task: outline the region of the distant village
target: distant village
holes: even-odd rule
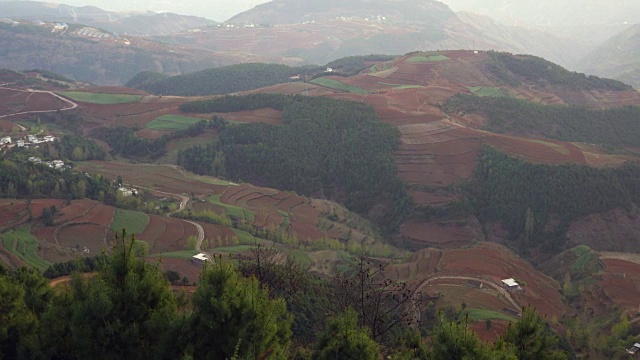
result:
[[[9,136],[0,137],[0,150],[5,151],[14,148],[31,148],[29,147],[37,148],[39,144],[60,141],[60,138],[50,135],[46,135],[41,137],[31,134],[29,134],[21,138],[14,139]],[[38,157],[33,156],[28,158],[28,161],[35,164],[42,164],[50,168],[63,171],[71,167],[67,165],[61,160],[44,161]]]
[[[56,141],[60,141],[60,139],[51,135],[46,135],[42,137],[37,136],[32,134],[30,134],[20,138],[15,138],[15,143],[11,136],[7,136],[0,138],[0,149],[9,149],[15,147],[21,148],[36,147],[42,143],[47,143]]]
[[[118,34],[112,33],[108,33],[100,29],[84,26],[86,27],[77,28],[70,31],[68,35],[79,37],[81,37],[96,41],[103,41],[118,42],[127,45],[131,44],[130,40],[119,36]],[[47,22],[39,20],[17,20],[6,18],[0,18],[0,23],[8,24],[12,26],[27,25],[37,26],[49,29],[54,33],[65,34],[71,28],[67,23],[59,22]]]

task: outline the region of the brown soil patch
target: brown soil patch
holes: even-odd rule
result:
[[[470,221],[428,222],[420,222],[411,220],[406,222],[401,226],[400,235],[408,240],[422,244],[423,246],[428,245],[448,248],[461,246],[470,244],[482,238],[481,230]]]
[[[81,200],[75,200],[71,202],[68,206],[64,206],[61,210],[60,215],[56,217],[55,222],[58,224],[62,224],[75,219],[82,217],[98,204],[95,200],[83,199]]]
[[[82,252],[84,247],[88,248],[91,254],[97,255],[105,248],[104,237],[107,230],[105,226],[94,224],[74,224],[72,225],[60,227],[57,235],[58,243],[63,246],[69,248],[74,248],[78,250],[78,252]]]
[[[638,304],[638,300],[640,297],[640,289],[637,284],[640,284],[640,264],[633,262],[620,259],[606,258],[602,260],[606,267],[605,273],[599,281],[599,286],[601,286],[606,295],[625,311],[637,314]]]

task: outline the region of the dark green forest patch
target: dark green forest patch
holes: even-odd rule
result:
[[[178,164],[195,173],[225,177],[237,181],[245,181],[259,185],[294,191],[300,194],[335,200],[344,204],[351,210],[367,215],[379,224],[389,228],[397,227],[400,223],[404,212],[409,208],[409,199],[399,178],[392,157],[392,153],[399,141],[399,132],[393,127],[380,122],[372,108],[359,103],[323,98],[269,94],[256,94],[244,97],[231,96],[183,105],[181,110],[202,113],[236,111],[269,107],[283,111],[284,126],[275,126],[264,124],[245,124],[227,127],[220,133],[218,141],[207,146],[198,146],[182,151],[179,155]]]
[[[617,146],[625,145],[632,146],[640,146],[640,107],[628,106],[602,110],[598,110],[580,106],[552,106],[539,104],[508,97],[486,97],[458,94],[448,100],[445,106],[446,112],[459,114],[478,113],[487,116],[486,130],[498,133],[503,133],[522,136],[541,136],[565,141],[584,142]]]
[[[605,168],[601,169],[578,165],[536,165],[504,154],[486,146],[481,153],[472,181],[467,186],[468,195],[474,214],[483,223],[499,222],[504,225],[521,249],[540,247],[545,250],[558,250],[564,247],[566,229],[571,221],[593,213],[602,213],[617,208],[630,209],[640,204],[640,164],[632,163],[619,168]]]

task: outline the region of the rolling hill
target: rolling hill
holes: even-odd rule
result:
[[[432,307],[466,315],[491,340],[517,316],[521,305],[533,305],[546,315],[553,329],[567,336],[572,347],[600,359],[609,341],[617,347],[628,338],[609,340],[611,327],[625,315],[632,324],[638,323],[636,282],[640,273],[636,257],[602,251],[632,251],[637,247],[640,168],[637,141],[640,94],[622,82],[572,72],[536,56],[469,50],[412,52],[396,58],[361,58],[336,60],[336,69],[349,69],[348,74],[324,74],[307,82],[286,82],[224,96],[161,96],[123,87],[87,87],[69,82],[73,89],[56,93],[78,107],[56,112],[53,93],[37,93],[26,83],[2,91],[0,112],[6,113],[6,123],[32,127],[43,124],[54,132],[73,132],[95,140],[114,159],[77,161],[78,180],[122,177],[126,184],[142,190],[138,211],[128,211],[92,200],[32,200],[36,212],[54,204],[62,210],[48,227],[36,216],[28,222],[26,199],[0,200],[4,224],[16,228],[4,234],[0,258],[13,264],[25,263],[44,268],[46,263],[67,260],[86,247],[93,255],[105,242],[105,234],[124,223],[135,227],[153,255],[192,277],[199,271],[187,263],[200,225],[205,235],[202,248],[210,252],[244,254],[255,241],[291,251],[311,270],[325,274],[348,265],[352,255],[366,250],[375,260],[396,259],[385,274],[392,279],[405,282],[413,291],[421,291]],[[499,287],[502,278],[516,277],[523,291],[508,293]],[[137,84],[165,81],[159,76],[147,73],[137,78]],[[400,226],[386,227],[390,210]],[[21,75],[0,70],[7,82]],[[189,169],[201,174],[223,174],[228,180],[190,173]],[[42,192],[56,189],[37,183]],[[397,248],[416,250],[410,256]],[[169,218],[164,214],[186,208]],[[489,329],[485,321],[491,320],[496,328]],[[50,113],[30,113],[46,108]],[[74,195],[83,187],[73,186]]]
[[[0,1],[0,13],[4,18],[51,22],[78,23],[100,28],[117,33],[124,33],[132,35],[161,35],[179,32],[194,28],[206,26],[215,25],[215,21],[200,17],[180,15],[171,13],[139,12],[120,12],[106,11],[94,6],[86,6],[78,7],[61,4],[30,1]]]

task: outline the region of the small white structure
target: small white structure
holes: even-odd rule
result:
[[[18,148],[19,147],[24,147],[25,145],[25,144],[24,140],[17,140],[16,144]]]
[[[123,197],[136,196],[138,195],[138,193],[137,189],[130,188],[124,187],[119,187],[118,190],[122,195]]]
[[[519,284],[512,278],[508,278],[510,279],[505,279],[501,280],[502,284],[503,287],[510,291],[514,291],[521,290],[521,288]]]
[[[7,136],[8,137],[4,137],[0,138],[0,145],[11,144],[12,140],[11,137]]]
[[[326,70],[326,72],[333,72],[333,69],[331,67],[327,67]]]
[[[209,259],[207,255],[203,253],[201,253],[194,255],[191,259],[192,263],[199,265],[202,265],[206,263]]]
[[[631,355],[636,356],[640,354],[640,343],[635,343],[630,349],[626,349],[626,352]]]
[[[42,161],[40,158],[36,157],[32,157],[34,156],[30,157],[29,156],[28,161],[29,161],[33,163],[37,163],[36,164],[43,162]]]

